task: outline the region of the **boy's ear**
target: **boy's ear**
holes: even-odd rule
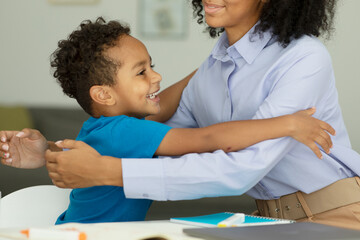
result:
[[[115,100],[111,94],[111,89],[107,86],[97,85],[95,85],[90,88],[90,96],[94,102],[95,102],[102,105],[111,105],[115,104]]]

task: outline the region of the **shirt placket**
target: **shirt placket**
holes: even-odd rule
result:
[[[224,102],[222,117],[223,115],[223,121],[230,121],[232,116],[233,108],[232,110],[231,92],[229,86],[229,79],[235,68],[235,64],[232,58],[230,58],[227,54],[223,59],[223,79],[225,82],[226,87],[224,89],[226,98]]]

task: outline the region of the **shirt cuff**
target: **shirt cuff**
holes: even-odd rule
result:
[[[123,158],[122,160],[123,182],[124,186],[123,187],[126,198],[145,199],[150,199],[160,201],[166,201],[165,187],[164,178],[164,173],[162,160],[157,158],[147,159],[137,159],[133,158],[129,159]]]

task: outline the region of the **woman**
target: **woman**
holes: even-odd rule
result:
[[[317,110],[315,117],[327,122],[335,128],[337,135],[332,138],[333,146],[331,153],[323,155],[323,160],[318,160],[314,154],[302,145],[288,138],[265,141],[241,151],[226,154],[222,151],[202,154],[190,154],[177,158],[143,159],[119,159],[101,156],[86,144],[69,140],[58,143],[57,146],[73,150],[62,152],[46,151],[47,169],[55,184],[61,187],[85,187],[97,185],[123,185],[127,198],[147,198],[157,200],[175,200],[217,196],[241,195],[245,192],[256,199],[260,215],[314,222],[359,229],[360,206],[359,155],[352,150],[341,114],[330,56],[326,49],[316,37],[331,30],[336,0],[193,0],[192,5],[200,23],[204,20],[203,13],[211,36],[221,35],[210,55],[199,68],[185,88],[177,111],[167,123],[174,127],[201,127],[220,122],[236,120],[270,118],[315,106]],[[36,132],[30,131],[23,135],[35,143],[44,142]],[[169,92],[164,91],[163,103],[168,100]],[[4,140],[11,139],[12,135],[3,133]],[[43,149],[36,152],[41,156],[45,147],[42,143]],[[14,147],[25,145],[15,143]]]

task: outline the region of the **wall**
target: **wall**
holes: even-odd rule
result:
[[[64,38],[85,19],[94,19],[98,16],[126,21],[131,25],[134,37],[139,37],[137,19],[138,1],[112,0],[101,0],[95,5],[53,5],[44,0],[0,0],[0,7],[0,104],[23,104],[33,106],[64,106],[77,107],[75,101],[63,95],[59,87],[51,76],[49,64],[49,56],[56,48],[57,41]],[[356,93],[360,87],[360,74],[358,70],[359,60],[357,60],[360,53],[358,42],[359,36],[358,26],[360,18],[356,11],[360,8],[360,0],[341,0],[339,4],[339,8],[336,25],[336,32],[332,39],[325,43],[328,47],[333,59],[339,93],[339,100],[343,110],[344,117],[354,148],[360,153],[360,128],[358,124],[360,120],[360,110],[357,105],[360,101],[360,95]],[[162,88],[166,87],[180,79],[196,68],[208,54],[215,42],[202,32],[204,26],[198,26],[192,18],[192,14],[189,7],[189,33],[186,39],[172,40],[158,40],[142,39],[149,51],[156,66],[156,70],[163,75]]]
[[[358,93],[360,88],[360,73],[359,69],[360,63],[359,59],[360,49],[359,41],[360,35],[359,29],[360,19],[358,12],[360,8],[360,0],[339,0],[338,9],[335,27],[336,31],[330,41],[325,42],[332,57],[336,78],[336,83],[339,94],[339,99],[345,121],[353,147],[356,151],[360,153],[360,128],[359,124],[360,120],[360,108],[358,104],[360,104],[360,94]]]
[[[0,89],[7,89],[0,96],[0,103],[24,103],[30,105],[55,105],[78,106],[75,102],[62,94],[61,90],[50,73],[49,58],[50,54],[56,49],[58,40],[66,38],[84,19],[94,19],[99,16],[103,16],[107,19],[115,19],[124,21],[130,24],[134,36],[138,38],[137,25],[137,19],[138,1],[110,0],[99,0],[99,4],[91,5],[57,5],[49,4],[47,0],[0,0],[0,26],[1,36],[0,53],[0,64],[1,68],[0,75]],[[214,41],[208,38],[197,25],[195,21],[191,21],[192,16],[189,8],[189,36],[184,40],[143,40],[153,59],[157,69],[163,76],[163,88],[174,82],[179,80],[197,67],[207,55],[212,46]],[[192,53],[196,47],[196,54]]]

